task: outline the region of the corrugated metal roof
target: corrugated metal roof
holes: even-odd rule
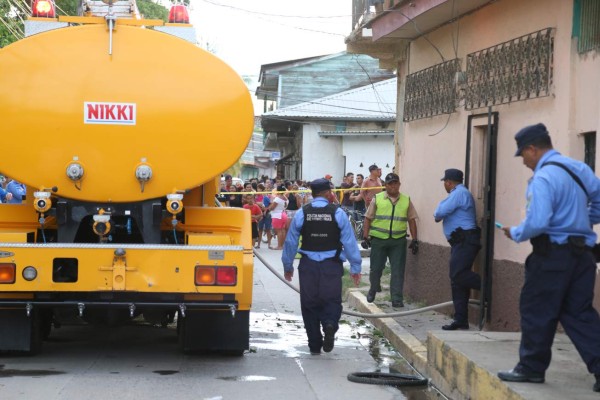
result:
[[[365,86],[321,98],[287,107],[263,114],[264,117],[278,117],[320,119],[351,120],[386,120],[391,121],[396,119],[397,77]]]

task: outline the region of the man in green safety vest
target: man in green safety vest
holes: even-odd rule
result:
[[[400,184],[399,175],[390,172],[385,178],[385,191],[377,194],[369,206],[365,216],[364,229],[363,234],[364,238],[363,247],[371,247],[370,262],[370,288],[366,299],[371,304],[375,299],[376,293],[381,291],[380,280],[387,260],[389,259],[391,270],[390,292],[393,307],[403,307],[403,290],[407,245],[407,228],[409,228],[412,239],[409,247],[414,255],[418,253],[418,241],[416,220],[418,215],[409,197],[405,194],[400,193]]]

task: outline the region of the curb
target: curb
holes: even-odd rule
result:
[[[524,398],[501,380],[494,374],[478,365],[461,352],[451,346],[433,332],[429,332],[427,342],[427,371],[434,386],[446,395],[456,400],[466,400],[470,399],[485,400],[524,400]]]
[[[419,373],[429,378],[432,384],[447,396],[455,400],[467,400],[471,399],[484,400],[524,400],[524,398],[487,369],[480,366],[460,351],[452,347],[444,338],[445,334],[436,335],[436,332],[429,331],[426,344],[423,343],[392,318],[367,318],[372,324],[383,332],[385,337],[394,347]],[[358,289],[349,289],[346,303],[360,312],[373,314],[385,312],[373,303],[367,303],[365,295]]]

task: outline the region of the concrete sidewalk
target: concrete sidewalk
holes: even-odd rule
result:
[[[469,399],[482,400],[525,399],[529,400],[600,399],[600,394],[591,391],[596,378],[589,373],[574,346],[565,334],[557,334],[552,348],[553,356],[551,365],[546,374],[546,382],[543,384],[502,382],[497,376],[498,371],[511,369],[517,364],[520,333],[480,331],[472,326],[470,331],[442,331],[441,326],[452,320],[447,315],[432,311],[419,314],[390,318],[373,318],[369,321],[383,332],[385,336],[400,353],[422,374],[431,379],[432,384],[449,397],[455,400]],[[376,300],[370,304],[366,301],[365,288],[350,289],[346,305],[364,313],[376,314],[410,310],[419,306],[405,302],[405,308],[392,309],[389,302]],[[369,259],[363,258],[363,281],[368,283]]]
[[[600,399],[600,393],[593,392],[594,376],[588,373],[585,365],[570,340],[563,334],[557,334],[553,347],[553,359],[544,384],[502,382],[496,375],[498,371],[512,369],[518,360],[520,333],[480,331],[473,327],[468,331],[442,331],[441,326],[452,320],[448,315],[433,311],[428,311],[424,313],[392,318],[369,318],[370,322],[379,329],[397,350],[423,375],[431,379],[432,384],[450,398],[456,400],[510,400],[525,399],[529,400]],[[393,309],[388,301],[384,301],[388,290],[384,285],[383,293],[378,293],[375,303],[367,304],[365,295],[369,286],[349,290],[344,308],[368,314],[390,313],[418,308],[418,304],[405,303],[405,308]],[[276,268],[281,268],[281,251],[260,248],[260,254]],[[369,261],[368,252],[363,252],[362,281],[368,285]],[[350,264],[344,263],[347,270]]]

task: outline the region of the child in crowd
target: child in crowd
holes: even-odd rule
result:
[[[263,218],[263,213],[261,209],[255,202],[254,194],[246,194],[244,197],[245,203],[242,207],[250,210],[251,216],[252,228],[252,232],[253,246],[256,248],[260,248],[260,240],[258,228],[258,222]]]

